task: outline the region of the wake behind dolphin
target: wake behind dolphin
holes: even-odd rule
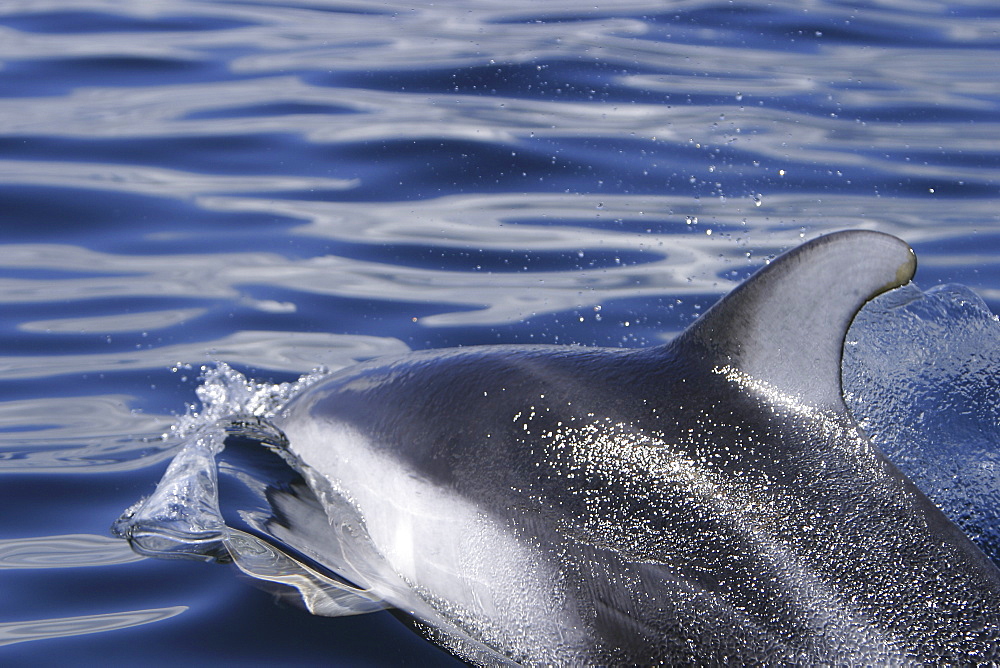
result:
[[[210,426],[192,437],[153,496],[129,510],[115,527],[140,553],[224,556],[255,577],[295,588],[313,612],[351,614],[392,606],[410,615],[429,637],[469,662],[485,665],[619,665],[748,663],[845,665],[1000,662],[1000,571],[861,432],[843,404],[840,376],[844,337],[858,309],[873,296],[908,282],[916,269],[911,248],[893,236],[851,230],[821,237],[782,256],[738,287],[669,345],[637,350],[550,346],[487,346],[417,353],[359,364],[323,378],[307,378],[288,402],[255,410],[257,433],[296,473],[281,485],[256,487],[263,510],[240,512],[240,529],[218,511],[214,459],[222,448],[221,426]],[[178,508],[176,498],[191,498],[190,509]]]

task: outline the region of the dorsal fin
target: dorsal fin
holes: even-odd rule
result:
[[[815,407],[841,407],[841,361],[845,335],[856,313],[868,300],[885,291],[907,283],[916,271],[916,258],[911,248],[899,238],[873,231],[849,230],[820,237],[781,255],[716,304],[670,345],[675,349],[694,346],[713,366],[729,368]]]

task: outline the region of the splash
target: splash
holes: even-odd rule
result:
[[[860,312],[846,338],[843,369],[843,388],[848,407],[876,445],[995,562],[1000,564],[1000,363],[1000,321],[974,292],[961,285],[942,285],[923,292],[911,284],[878,297]]]
[[[202,367],[204,383],[195,390],[203,409],[197,410],[193,404],[163,438],[181,441],[181,446],[154,493],[130,507],[114,525],[113,532],[120,537],[128,539],[135,550],[148,556],[225,559],[228,553],[223,544],[226,532],[219,505],[216,458],[223,450],[227,434],[235,433],[258,436],[263,442],[280,443],[284,437],[265,422],[281,405],[321,377],[322,372],[314,372],[290,384],[271,385],[251,382],[227,365],[221,364],[214,368]]]
[[[267,524],[276,520],[262,514],[262,508],[270,508],[280,489],[274,484],[307,488],[288,465],[274,483],[254,474],[255,469],[224,461],[225,444],[233,439],[249,441],[259,447],[260,453],[287,457],[284,435],[268,422],[284,404],[326,375],[324,370],[313,371],[292,383],[272,384],[252,382],[226,364],[202,368],[204,383],[196,390],[202,409],[191,406],[165,436],[182,444],[154,492],[125,511],[111,529],[114,534],[129,541],[135,551],[146,556],[210,560],[231,562],[257,582],[277,585],[275,591],[306,607],[313,614],[332,616],[364,613],[384,608],[382,603],[368,592],[314,566],[271,534]],[[237,494],[234,506],[246,506],[246,490],[256,497],[255,510],[238,508],[230,514],[220,502],[220,467],[244,485],[244,494]],[[261,472],[270,473],[274,466],[260,468]]]

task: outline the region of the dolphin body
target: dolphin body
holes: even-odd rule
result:
[[[873,665],[997,663],[1000,659],[1000,570],[870,443],[849,414],[841,396],[841,361],[845,333],[866,300],[909,281],[917,266],[912,250],[897,238],[871,231],[846,231],[818,238],[776,259],[724,298],[675,340],[663,346],[631,350],[560,346],[489,346],[422,352],[363,363],[338,372],[291,401],[273,422],[287,436],[289,450],[328,509],[335,498],[356,512],[365,540],[398,584],[368,592],[412,615],[431,637],[464,659],[480,664],[573,665],[721,664],[726,663]]]

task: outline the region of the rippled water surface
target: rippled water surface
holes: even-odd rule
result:
[[[917,249],[920,286],[962,282],[1000,313],[1000,74],[1000,12],[993,2],[794,2],[626,1],[601,5],[520,0],[417,3],[311,0],[296,3],[84,0],[12,0],[0,5],[0,576],[0,663],[12,664],[238,662],[244,665],[428,665],[454,662],[385,613],[324,620],[276,603],[220,565],[139,559],[107,532],[120,511],[151,490],[177,447],[169,427],[193,400],[201,364],[222,360],[262,382],[289,381],[312,369],[412,349],[506,341],[640,346],[665,341],[773,254],[827,231],[856,226],[897,234]]]

